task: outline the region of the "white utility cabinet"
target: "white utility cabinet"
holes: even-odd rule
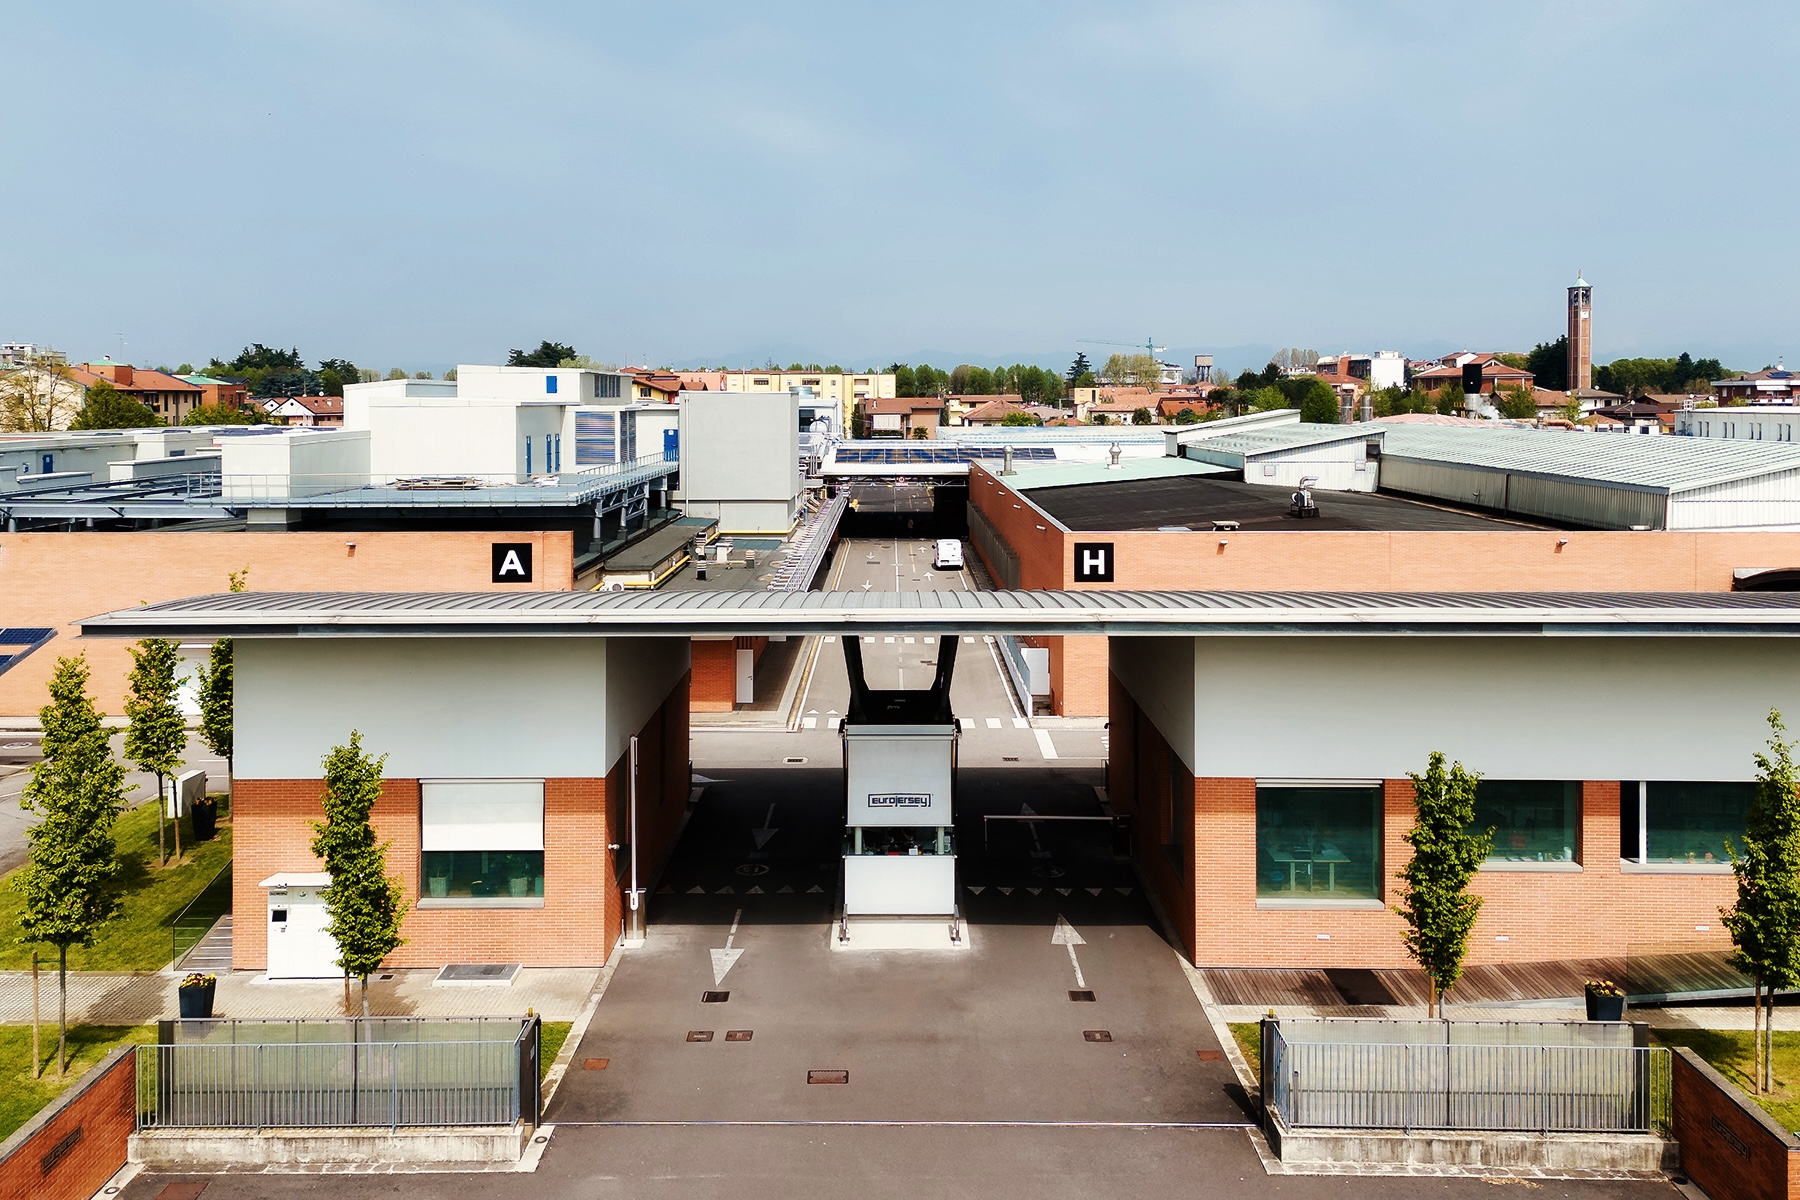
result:
[[[267,976],[271,979],[339,978],[344,972],[337,964],[338,948],[334,938],[327,931],[328,917],[322,890],[330,884],[330,876],[322,872],[279,873],[261,882],[267,893],[268,923]]]

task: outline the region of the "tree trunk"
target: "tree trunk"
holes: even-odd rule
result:
[[[167,860],[164,821],[165,805],[163,794],[163,777],[159,771],[157,778],[158,794],[156,800],[156,808],[158,824],[159,866],[166,866]]]
[[[1775,987],[1772,983],[1768,989],[1767,1009],[1763,1025],[1763,1031],[1765,1042],[1764,1062],[1765,1084],[1764,1089],[1767,1094],[1773,1092],[1773,1021],[1775,1013],[1774,999]]]
[[[59,945],[59,1034],[58,1051],[59,1075],[66,1075],[67,1065],[66,1032],[67,1028],[66,999],[67,955],[67,945]]]
[[[1428,976],[1428,1019],[1438,1016],[1439,996],[1436,980]]]
[[[32,959],[32,998],[33,1006],[32,1029],[32,1078],[40,1078],[42,1074],[40,1032],[41,1014],[39,996],[39,952],[34,949]]]
[[[369,1010],[368,987],[368,974],[361,975],[361,1005],[363,1018],[367,1019],[370,1015]]]
[[[1761,993],[1762,987],[1760,977],[1753,977],[1753,1057],[1751,1079],[1753,1092],[1760,1093],[1762,1076],[1761,1063],[1763,1044],[1761,1032],[1762,1006]]]

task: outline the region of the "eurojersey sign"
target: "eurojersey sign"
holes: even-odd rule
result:
[[[929,793],[885,793],[881,794],[870,794],[867,798],[867,806],[872,809],[930,809],[932,797]]]

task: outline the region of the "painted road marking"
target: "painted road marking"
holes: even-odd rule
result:
[[[803,729],[816,729],[818,722],[817,717],[809,716],[802,719],[802,725]]]
[[[896,639],[892,636],[887,636],[883,638],[884,644],[894,644]]]
[[[1060,913],[1052,935],[1052,945],[1065,945],[1074,971],[1077,987],[1085,989],[1086,985],[1076,953],[1075,946],[1086,944],[1084,939],[1067,921]]]
[[[972,636],[964,636],[962,641],[966,644],[973,644],[976,639]]]
[[[762,827],[751,831],[755,841],[756,849],[760,850],[764,848],[769,840],[779,831],[772,826],[772,820],[776,805],[772,803],[769,807]]]
[[[1000,719],[992,717],[985,718],[986,727],[991,730],[997,730],[1002,727]]]
[[[1012,720],[1013,727],[1016,729],[1025,729],[1029,728],[1029,720],[1024,717],[1014,717]]]
[[[1042,729],[1038,729],[1033,731],[1037,743],[1042,757],[1048,760],[1054,760],[1059,757],[1057,752],[1048,732]]]
[[[915,638],[910,636],[904,638],[904,644],[915,644]]]
[[[724,978],[744,952],[742,948],[732,948],[742,915],[742,908],[735,911],[725,947],[721,949],[716,948],[710,950],[711,963],[716,987],[722,984]]]
[[[834,635],[828,635],[823,639],[827,643],[835,643],[838,638]]]

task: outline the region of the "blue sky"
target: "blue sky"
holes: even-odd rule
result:
[[[5,71],[0,71],[0,340],[44,340],[78,355],[178,363],[263,340],[375,367],[439,368],[551,337],[610,361],[744,364],[776,359],[1067,362],[1080,338],[1160,341],[1175,355],[1214,348],[1234,367],[1271,349],[1518,349],[1561,332],[1563,289],[1581,268],[1595,287],[1596,358],[1692,351],[1746,367],[1797,354],[1796,93],[1778,52],[1800,33],[1800,5],[1632,1],[1250,0],[1226,3],[480,3],[333,0],[9,6]]]

